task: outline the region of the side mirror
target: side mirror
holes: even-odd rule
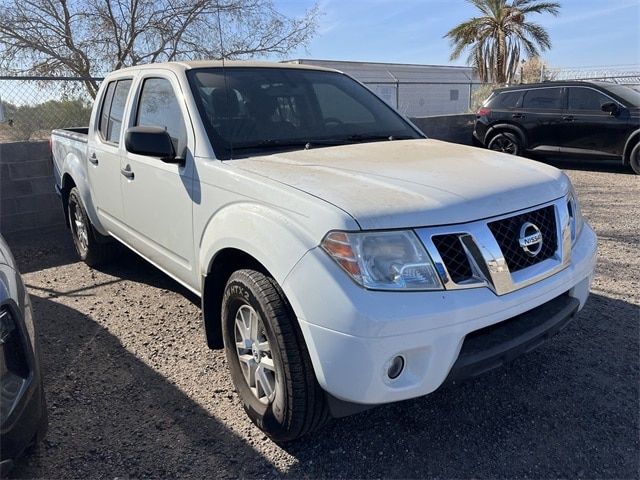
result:
[[[613,116],[617,115],[619,113],[619,109],[618,105],[614,102],[608,102],[601,105],[601,110],[608,113]]]
[[[128,152],[147,156],[156,157],[166,163],[182,163],[183,159],[177,159],[172,140],[168,133],[164,128],[152,126],[138,126],[129,128],[125,133],[125,147]]]

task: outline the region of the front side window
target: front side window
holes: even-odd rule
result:
[[[601,108],[603,104],[612,102],[611,99],[599,92],[588,88],[570,88],[568,100],[569,110],[576,111],[595,111],[602,112]]]
[[[423,138],[420,134],[382,100],[348,76],[335,72],[282,68],[249,68],[237,67],[224,70],[219,68],[195,69],[188,72],[188,77],[199,110],[217,157],[227,159],[249,153],[268,152],[278,149],[318,148],[323,146],[394,139]]]
[[[523,102],[523,108],[549,110],[562,109],[562,88],[539,88],[526,91]]]
[[[182,112],[170,81],[162,78],[149,78],[144,81],[140,97],[136,121],[136,126],[155,126],[163,128],[167,131],[172,140],[176,154],[179,158],[184,158],[186,152],[187,140],[187,134]]]
[[[110,142],[118,144],[119,142],[126,102],[132,81],[130,80],[121,80],[117,82],[114,92],[109,113],[105,139]]]

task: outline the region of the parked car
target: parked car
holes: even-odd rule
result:
[[[478,111],[473,134],[476,140],[489,149],[517,155],[528,153],[535,154],[589,157],[618,160],[632,167],[635,173],[640,174],[640,92],[626,86],[603,82],[572,81],[568,82],[547,82],[539,84],[525,84],[495,90]]]
[[[44,436],[47,428],[47,413],[39,357],[38,341],[32,317],[32,312],[29,298],[13,258],[4,239],[0,234],[0,423],[0,473],[4,474],[10,470],[16,458],[20,456],[26,448],[41,440]]]
[[[323,425],[331,416],[338,417],[377,405],[427,395],[449,379],[461,379],[479,374],[533,348],[565,325],[586,302],[595,263],[597,237],[583,218],[569,177],[551,166],[494,152],[427,139],[418,129],[357,81],[338,71],[301,65],[258,63],[179,62],[126,68],[109,74],[101,85],[88,128],[52,131],[55,181],[78,254],[91,267],[110,259],[115,238],[202,298],[203,321],[209,347],[225,347],[231,376],[248,416],[275,441],[292,440]]]

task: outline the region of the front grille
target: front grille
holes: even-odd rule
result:
[[[515,272],[536,264],[553,256],[557,249],[557,239],[555,213],[554,205],[488,223],[489,227],[502,251],[510,271]],[[534,223],[541,231],[543,244],[541,251],[535,256],[528,255],[519,244],[520,229],[525,222]]]
[[[453,282],[460,283],[471,278],[473,274],[466,254],[460,241],[460,234],[446,234],[432,237],[433,242],[439,252]]]

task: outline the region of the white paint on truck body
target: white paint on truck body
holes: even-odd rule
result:
[[[78,186],[86,209],[97,231],[117,238],[199,296],[217,253],[230,248],[241,250],[259,261],[282,287],[300,323],[320,386],[339,399],[366,404],[381,403],[424,395],[440,385],[455,362],[466,334],[533,308],[567,291],[584,305],[595,263],[596,239],[587,223],[559,273],[500,297],[488,288],[412,292],[368,290],[355,283],[319,246],[328,232],[429,227],[466,224],[556,201],[562,203],[572,189],[568,177],[554,167],[494,152],[425,139],[366,143],[307,149],[221,161],[217,159],[185,74],[191,68],[219,66],[216,62],[176,62],[123,69],[107,76],[97,96],[100,100],[109,81],[131,78],[119,144],[109,144],[96,132],[100,106],[97,100],[85,142],[71,139],[61,130],[52,133],[54,161],[61,180],[66,175]],[[134,124],[141,84],[148,78],[167,78],[177,95],[187,132],[187,154],[183,165],[164,163],[157,159],[126,152],[123,133]],[[383,373],[389,358],[402,353],[411,366],[401,382],[389,382]],[[295,65],[227,62],[226,68],[311,68]],[[132,181],[120,173],[127,167],[136,174]],[[87,160],[95,153],[97,165]]]

